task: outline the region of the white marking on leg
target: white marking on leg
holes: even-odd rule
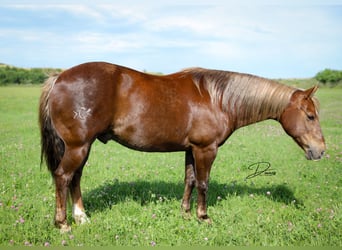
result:
[[[76,205],[78,204],[73,204],[72,215],[77,225],[78,224],[82,224],[90,222],[87,216],[83,210]]]

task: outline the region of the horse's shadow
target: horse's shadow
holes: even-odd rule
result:
[[[104,210],[109,209],[114,205],[122,202],[133,201],[140,203],[143,206],[149,203],[153,203],[162,202],[175,199],[181,201],[184,189],[184,184],[180,182],[176,183],[171,182],[157,181],[148,182],[139,180],[134,182],[121,182],[115,179],[114,181],[108,182],[84,194],[84,201],[88,213],[91,213]],[[262,195],[276,202],[283,203],[287,205],[292,204],[297,208],[301,207],[304,204],[296,198],[291,190],[285,185],[274,185],[262,187],[253,187],[253,185],[249,183],[235,184],[237,183],[225,184],[219,183],[215,181],[211,181],[209,187],[207,205],[212,206],[214,205],[220,200],[235,196],[255,196]],[[196,190],[194,190],[194,196],[197,194]]]

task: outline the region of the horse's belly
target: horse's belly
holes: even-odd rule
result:
[[[124,123],[117,122],[113,129],[113,139],[126,146],[133,149],[141,151],[154,152],[163,152],[182,151],[187,149],[187,137],[186,128],[179,126],[173,126],[167,122],[155,122],[150,124],[146,124],[138,121],[135,121],[130,123]]]

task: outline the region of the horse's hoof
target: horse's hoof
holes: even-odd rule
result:
[[[183,209],[182,214],[183,219],[188,220],[190,220],[192,216],[190,211],[184,211]]]
[[[208,217],[204,219],[201,220],[204,222],[209,225],[210,225],[212,224],[212,220]]]
[[[203,222],[209,225],[213,224],[212,223],[212,220],[206,215],[204,216],[203,216],[199,218],[198,218],[200,222]]]
[[[70,226],[66,224],[61,224],[63,225],[59,225],[61,235],[62,234],[71,232],[71,226]]]
[[[76,216],[74,218],[76,224],[78,225],[87,224],[85,223],[90,223],[90,219],[84,214]]]

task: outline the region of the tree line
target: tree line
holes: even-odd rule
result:
[[[17,84],[42,84],[51,74],[58,73],[62,71],[62,69],[48,68],[34,68],[28,69],[15,67],[3,64],[0,64],[0,85]],[[324,69],[316,74],[313,78],[324,86],[335,87],[333,86],[342,85],[342,70]]]

